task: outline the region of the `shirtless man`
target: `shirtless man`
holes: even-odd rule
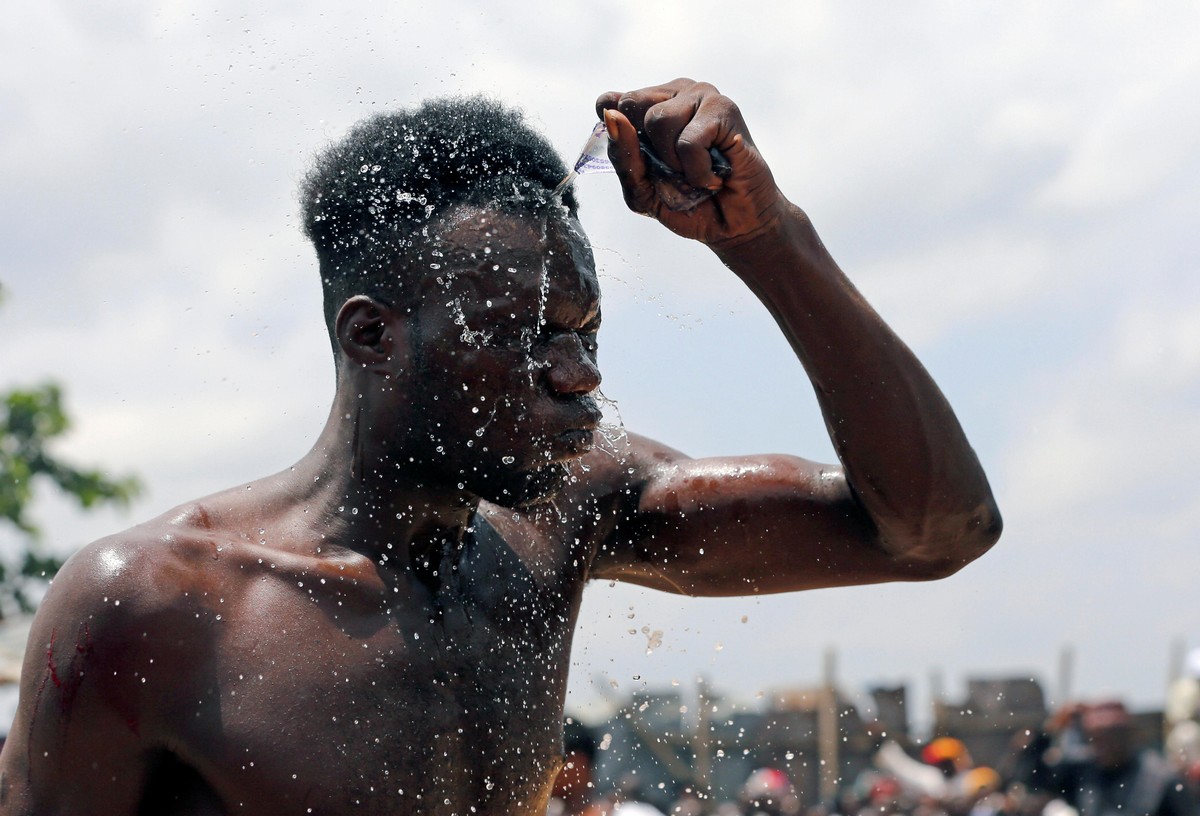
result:
[[[35,621],[24,666],[21,705],[2,756],[0,811],[6,814],[542,814],[561,760],[562,716],[573,630],[585,582],[610,578],[689,595],[738,595],[947,576],[987,550],[999,535],[1000,519],[983,473],[947,402],[918,362],[844,278],[801,211],[781,195],[735,104],[709,85],[681,81],[600,98],[596,107],[613,140],[610,150],[628,206],[709,247],[768,307],[812,381],[842,466],[777,455],[698,460],[636,435],[612,445],[597,436],[599,285],[571,192],[551,194],[565,169],[547,144],[513,112],[480,100],[442,102],[366,122],[321,157],[303,187],[306,229],[317,247],[338,381],[331,417],[309,455],[282,473],[199,500],[82,550],[61,570]],[[640,130],[663,161],[715,195],[686,212],[670,210],[639,149]],[[719,148],[733,169],[725,180],[714,174],[709,146]]]

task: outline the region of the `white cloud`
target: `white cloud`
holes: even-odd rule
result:
[[[1149,391],[1161,395],[1172,396],[1175,392],[1200,383],[1200,300],[1185,299],[1136,305],[1125,313],[1116,327],[1115,347],[1113,363],[1117,374],[1141,392]]]
[[[864,265],[858,278],[861,289],[906,340],[915,346],[928,346],[953,328],[987,319],[994,319],[1037,293],[1054,271],[1052,247],[1036,240],[1019,238],[1006,230],[989,233],[951,237],[938,245],[923,247],[914,252],[898,253],[875,263]]]
[[[1098,109],[1080,111],[1083,128],[1077,137],[1075,149],[1060,173],[1041,191],[1040,198],[1044,206],[1073,208],[1110,207],[1151,193],[1183,166],[1194,162],[1194,145],[1200,138],[1200,113],[1194,106],[1178,104],[1194,85],[1200,70],[1200,58],[1189,48],[1171,55],[1163,73],[1147,78],[1142,76],[1115,86],[1111,97]]]
[[[1196,410],[1200,392],[1200,299],[1173,300],[1160,297],[1124,304],[1111,328],[1103,336],[1098,355],[1052,385],[1049,392],[1019,413],[1035,422],[1012,446],[1004,471],[1010,499],[1020,511],[1037,518],[1074,511],[1136,495],[1151,484],[1183,487],[1186,498],[1200,498],[1200,481],[1196,480],[1195,451],[1200,449],[1200,414]],[[1181,509],[1174,502],[1141,508],[1135,503],[1124,511],[1145,524],[1160,523]]]

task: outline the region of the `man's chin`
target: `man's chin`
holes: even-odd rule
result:
[[[493,496],[485,493],[482,497],[495,504],[515,509],[532,509],[549,503],[558,495],[568,482],[569,472],[564,462],[552,462],[536,470],[510,474],[500,489],[488,491]]]

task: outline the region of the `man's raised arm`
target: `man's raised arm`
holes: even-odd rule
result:
[[[811,379],[842,468],[823,466],[785,455],[697,461],[642,439],[632,449],[639,493],[598,559],[595,573],[691,594],[741,594],[893,580],[916,580],[946,576],[988,550],[1001,532],[1000,516],[980,465],[946,399],[915,356],[870,307],[836,265],[802,211],[782,197],[735,104],[707,84],[679,80],[662,86],[601,96],[596,105],[613,141],[610,150],[629,208],[656,218],[675,233],[704,242],[758,297],[774,317]],[[696,188],[716,189],[715,195],[684,211],[671,210],[673,192],[649,170],[639,146],[639,132],[655,153]],[[733,171],[723,180],[714,171],[711,147],[726,157]]]

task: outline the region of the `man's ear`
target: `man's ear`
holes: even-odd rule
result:
[[[348,362],[355,367],[377,370],[381,373],[389,373],[395,366],[396,362],[407,356],[407,322],[391,307],[367,295],[357,295],[347,300],[338,311],[335,324],[337,342]]]

